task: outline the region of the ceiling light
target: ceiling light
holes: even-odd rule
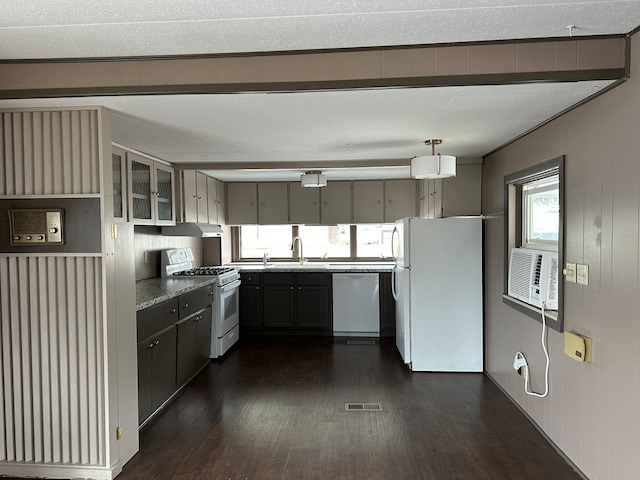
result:
[[[303,187],[323,187],[327,185],[326,176],[319,171],[309,171],[302,174],[300,178],[302,188]]]
[[[411,159],[410,172],[412,178],[423,179],[446,178],[456,176],[456,156],[435,154],[435,146],[441,144],[443,140],[435,139],[425,141],[426,145],[432,145],[432,155],[414,157]]]

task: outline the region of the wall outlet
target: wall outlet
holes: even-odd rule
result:
[[[577,264],[577,270],[576,268],[577,278],[577,283],[583,285],[588,285],[589,281],[588,269],[588,265],[582,264]]]
[[[577,264],[575,263],[566,263],[565,268],[563,271],[563,273],[565,276],[567,282],[576,283],[576,268]]]

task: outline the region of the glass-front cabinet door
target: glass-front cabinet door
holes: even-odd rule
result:
[[[168,165],[153,160],[131,152],[127,152],[129,182],[129,218],[134,224],[151,225],[175,225],[174,182],[174,169]]]
[[[126,185],[126,175],[125,152],[123,149],[113,146],[112,149],[112,171],[113,203],[113,217],[115,221],[127,221]]]
[[[155,197],[157,210],[156,220],[156,224],[161,225],[173,225],[175,222],[175,206],[173,201],[174,195],[174,171],[171,167],[159,164],[155,164],[155,176],[156,182]]]
[[[138,155],[129,152],[127,153],[130,191],[129,204],[130,219],[137,224],[155,224],[153,213],[154,196],[152,188],[153,160],[147,159]]]

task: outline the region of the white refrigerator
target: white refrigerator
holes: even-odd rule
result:
[[[405,364],[413,371],[454,372],[481,372],[483,368],[482,246],[482,219],[478,217],[430,219],[406,218],[396,221],[391,243],[395,263],[392,281],[393,293],[396,300],[396,344]]]

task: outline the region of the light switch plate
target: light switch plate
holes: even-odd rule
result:
[[[572,283],[576,283],[576,263],[566,263],[566,264],[565,268],[563,272],[567,281]]]
[[[577,276],[577,283],[583,285],[588,285],[589,281],[588,270],[588,265],[581,264],[577,264],[576,272]]]

